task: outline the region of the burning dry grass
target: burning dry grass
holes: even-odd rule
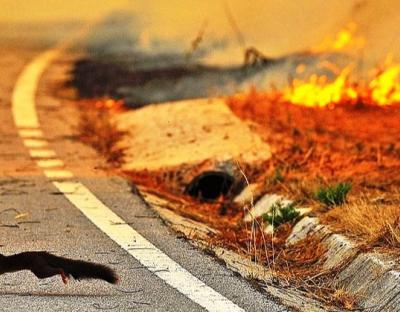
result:
[[[111,100],[86,100],[79,102],[80,116],[78,127],[79,134],[82,141],[90,145],[100,153],[105,156],[108,162],[114,165],[120,164],[124,155],[124,148],[117,145],[125,134],[125,133],[119,130],[116,125],[112,120],[111,115],[112,113],[122,109],[122,102]]]

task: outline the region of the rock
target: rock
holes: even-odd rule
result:
[[[183,164],[197,165],[212,158],[219,162],[234,159],[241,165],[260,163],[269,159],[271,154],[269,145],[263,142],[259,136],[252,132],[246,124],[233,114],[222,99],[201,99],[152,105],[115,116],[119,129],[128,131],[129,135],[119,144],[128,148],[122,169],[126,171],[155,170],[167,168],[176,168]]]

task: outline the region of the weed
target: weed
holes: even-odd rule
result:
[[[277,227],[282,224],[292,221],[298,217],[299,213],[296,209],[296,204],[293,202],[288,204],[284,204],[282,201],[278,201],[271,207],[271,211],[262,215],[263,219],[275,227]]]
[[[319,188],[317,192],[316,191],[316,196],[317,200],[321,202],[327,206],[333,206],[340,205],[346,202],[346,198],[348,193],[351,189],[352,187],[351,183],[343,182],[339,183],[334,186],[324,187]]]

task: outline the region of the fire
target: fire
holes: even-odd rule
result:
[[[283,97],[286,100],[292,103],[311,107],[316,106],[321,107],[336,104],[349,99],[354,99],[357,97],[357,93],[349,84],[349,80],[350,68],[345,68],[334,81],[329,83],[326,76],[319,76],[312,74],[308,81],[293,80],[292,86],[287,88],[284,92]]]
[[[332,81],[325,75],[312,74],[309,78],[304,80],[298,79],[294,79],[291,85],[284,89],[281,94],[283,100],[294,104],[312,107],[333,107],[339,104],[366,104],[382,106],[400,103],[400,64],[393,63],[389,56],[384,64],[384,66],[371,77],[365,80],[357,80],[352,78],[352,72],[355,66],[351,64],[342,69],[332,62],[326,61],[322,61],[318,66],[328,70],[336,76]],[[317,52],[341,51],[345,49],[357,52],[357,49],[365,47],[365,39],[356,35],[357,25],[354,23],[350,23],[333,37],[327,38],[317,47],[311,50]],[[296,74],[300,75],[305,73],[306,64],[299,64],[296,68]]]
[[[376,104],[381,105],[388,105],[398,103],[400,103],[400,64],[394,64],[385,70],[369,83],[369,87],[371,91],[371,97]]]
[[[348,66],[342,70],[334,80],[329,82],[327,77],[323,75],[318,77],[315,73],[305,81],[294,79],[291,86],[284,89],[282,96],[284,100],[296,104],[311,107],[332,107],[338,104],[358,104],[356,103],[371,104],[382,106],[400,103],[400,64],[393,64],[378,72],[370,81],[364,81],[354,82],[351,76],[352,70],[352,66]]]
[[[283,100],[287,101],[294,104],[312,107],[332,107],[339,104],[365,104],[382,106],[396,104],[400,104],[400,63],[394,63],[389,55],[384,64],[380,70],[376,70],[373,76],[364,80],[356,79],[352,76],[355,65],[351,64],[342,69],[335,64],[326,60],[321,62],[318,67],[329,70],[336,77],[330,81],[326,75],[321,75],[313,74],[308,78],[304,80],[298,79],[294,79],[291,84],[281,92]],[[357,27],[356,23],[350,23],[345,28],[338,32],[334,38],[327,39],[316,48],[312,49],[313,52],[332,51],[337,51],[350,48],[362,48],[365,43],[364,39],[355,35]],[[305,73],[306,64],[299,64],[296,68],[296,74],[300,75]]]
[[[106,99],[99,99],[94,102],[94,106],[98,109],[103,109],[111,111],[117,111],[121,110],[124,106],[124,101],[122,100],[117,100],[109,98],[104,98]]]
[[[349,48],[357,50],[364,47],[365,43],[365,39],[361,36],[357,36],[356,32],[358,27],[355,22],[349,22],[346,26],[333,36],[326,37],[323,41],[310,50],[315,53],[327,51],[341,51]]]

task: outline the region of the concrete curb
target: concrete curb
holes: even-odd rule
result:
[[[369,311],[374,311],[391,312],[400,311],[400,272],[394,269],[394,263],[388,259],[384,255],[372,253],[360,254],[338,275],[337,284],[342,287],[348,292],[360,296],[360,305]]]
[[[286,241],[288,245],[294,244],[310,235],[315,235],[319,237],[327,249],[326,259],[323,265],[323,269],[329,270],[334,269],[339,267],[352,258],[357,254],[358,250],[357,246],[352,242],[342,235],[333,233],[327,226],[320,224],[318,218],[314,218],[306,216],[297,223],[294,227],[291,234]]]
[[[338,288],[342,288],[348,293],[360,298],[358,303],[361,309],[368,311],[396,312],[400,310],[400,272],[395,270],[396,263],[386,255],[375,253],[361,253],[357,245],[344,236],[333,232],[325,225],[320,224],[318,218],[305,216],[296,224],[287,240],[287,244],[294,244],[309,235],[317,235],[328,250],[323,265],[324,270],[338,270],[339,272],[333,281]],[[170,209],[173,204],[150,193],[144,188],[139,188],[140,192],[146,201],[172,229],[186,236],[192,244],[215,255],[219,259],[225,263],[227,267],[248,279],[257,280],[265,284],[264,288],[267,292],[280,299],[284,304],[302,311],[340,311],[323,305],[318,301],[307,298],[299,291],[291,289],[288,285],[275,286],[276,281],[272,273],[264,267],[253,262],[249,259],[232,251],[206,243],[205,239],[217,233],[215,230],[203,224],[178,215]]]
[[[377,253],[361,253],[357,245],[344,236],[339,234],[334,233],[325,225],[320,224],[317,218],[305,217],[297,223],[288,239],[288,244],[293,244],[308,235],[314,234],[321,237],[321,242],[326,246],[327,250],[326,259],[322,267],[327,270],[336,269],[341,269],[334,282],[337,286],[342,288],[347,292],[360,298],[359,303],[360,307],[368,311],[396,312],[400,310],[400,272],[395,270],[395,261],[386,255]]]
[[[278,285],[279,283],[271,272],[263,266],[256,264],[250,259],[225,248],[210,245],[205,239],[215,234],[216,230],[197,222],[177,214],[172,210],[175,205],[151,193],[145,188],[138,186],[138,189],[144,200],[150,208],[157,212],[160,218],[175,231],[184,235],[189,241],[193,245],[213,255],[222,262],[230,269],[247,279],[260,281],[262,285],[261,287],[268,293],[282,301],[282,303],[299,311],[312,312],[341,311],[341,310],[326,306],[315,300],[308,298],[300,291],[290,288],[290,285]]]

